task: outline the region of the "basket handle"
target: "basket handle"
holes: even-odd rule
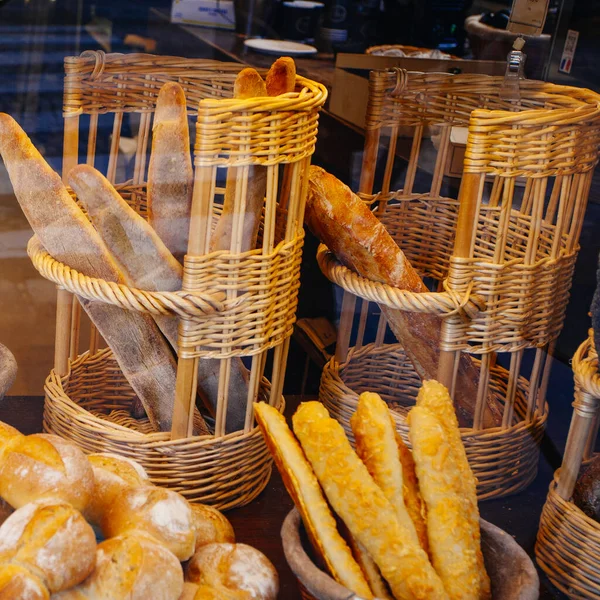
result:
[[[558,478],[557,491],[560,497],[567,501],[571,498],[580,468],[585,455],[593,451],[593,445],[597,429],[600,404],[600,380],[597,357],[593,348],[593,342],[590,331],[590,336],[577,350],[573,358],[572,365],[575,382],[575,398],[573,403],[574,411],[567,440],[566,449]]]

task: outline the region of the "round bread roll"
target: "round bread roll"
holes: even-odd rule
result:
[[[117,498],[124,490],[130,487],[138,487],[150,484],[149,478],[143,467],[136,462],[128,458],[108,453],[88,454],[88,460],[92,468],[95,482],[95,490],[84,512],[85,517],[89,522],[102,528],[102,519]]]
[[[222,588],[226,591],[244,593],[240,598],[248,598],[254,600],[276,600],[279,589],[278,575],[274,567],[265,555],[253,547],[243,544],[217,543],[204,546],[195,554],[188,564],[186,574],[186,580],[204,586],[217,589]]]
[[[46,500],[41,500],[29,504],[15,511],[0,528],[0,563],[11,562],[26,566],[33,573],[37,575],[51,592],[56,592],[76,585],[85,579],[94,569],[96,550],[96,540],[93,530],[80,513],[66,502]]]
[[[172,553],[152,538],[140,532],[132,532],[105,541],[98,545],[96,567],[92,574],[83,583],[72,589],[53,596],[53,600],[178,600],[183,590],[183,572],[180,563]]]
[[[0,451],[4,448],[5,444],[10,440],[15,437],[24,437],[17,429],[11,426],[6,423],[0,421]]]
[[[108,538],[131,531],[143,531],[150,535],[169,549],[181,561],[185,561],[193,555],[195,548],[195,534],[192,522],[192,512],[188,503],[183,496],[173,491],[163,488],[146,486],[138,488],[128,488],[117,498],[103,520],[103,533]]]
[[[212,507],[201,504],[190,503],[192,514],[192,522],[196,537],[195,551],[196,551],[202,546],[212,543],[235,543],[235,535],[233,527],[226,517],[218,510]]]
[[[49,600],[49,592],[41,580],[23,566],[12,564],[5,564],[0,566],[0,600]]]
[[[83,510],[91,497],[94,486],[93,472],[83,452],[72,442],[51,434],[34,434],[29,436],[15,436],[6,443],[0,463],[0,496],[15,508],[19,508],[30,502],[44,498],[52,498],[66,501],[79,511]]]
[[[227,589],[221,586],[217,587],[213,587],[206,585],[199,585],[188,582],[184,584],[184,591],[178,600],[250,600],[254,597],[247,591],[235,591]]]

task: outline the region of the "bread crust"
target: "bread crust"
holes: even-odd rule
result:
[[[320,167],[310,166],[309,185],[305,222],[311,230],[336,256],[348,268],[371,280],[418,293],[428,291],[420,277],[382,224],[369,209],[366,204],[343,183]],[[436,378],[439,364],[442,319],[435,315],[400,311],[379,305],[393,332],[404,349],[421,379]],[[454,397],[457,414],[462,427],[472,426],[478,387],[479,374],[468,355],[461,352]],[[490,399],[484,409],[484,426],[489,427],[501,424],[501,412]]]
[[[50,600],[49,591],[40,579],[23,566],[14,564],[4,564],[0,566],[0,600]]]
[[[335,580],[361,597],[369,600],[373,596],[363,573],[353,557],[350,549],[338,531],[335,519],[324,497],[316,477],[300,446],[287,425],[284,417],[274,407],[262,402],[255,405],[255,416],[288,492],[292,498],[300,514],[313,546]]]
[[[294,60],[289,57],[279,57],[271,66],[266,77],[266,92],[268,96],[276,96],[294,91],[296,79],[296,66]]]
[[[416,539],[412,540],[400,523],[394,509],[352,448],[341,425],[330,417],[324,406],[318,402],[302,403],[292,419],[294,431],[333,509],[340,516],[351,533],[366,549],[377,565],[395,597],[404,600],[447,600],[447,595],[440,579],[429,562],[427,555]]]
[[[192,513],[192,522],[196,537],[195,548],[196,552],[202,546],[212,543],[235,543],[235,535],[233,527],[227,518],[217,509],[207,505],[196,503],[189,503]]]

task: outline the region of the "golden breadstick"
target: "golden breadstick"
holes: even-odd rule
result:
[[[417,541],[413,541],[405,526],[399,521],[395,511],[352,448],[340,424],[329,416],[324,406],[318,402],[302,403],[293,418],[294,431],[333,509],[342,519],[352,534],[366,549],[377,565],[395,597],[402,600],[439,600],[448,598],[440,579],[429,562],[427,555]]]
[[[393,600],[377,566],[365,548],[350,534],[348,534],[348,540],[354,556],[362,570],[367,580],[372,591],[378,599],[387,600]]]
[[[395,510],[398,518],[412,543],[419,543],[427,552],[427,545],[422,542],[418,535],[417,526],[405,503],[405,496],[408,492],[404,479],[403,467],[400,461],[399,450],[396,438],[395,425],[386,403],[382,400],[378,394],[366,392],[360,395],[356,411],[350,420],[352,429],[355,437],[357,454],[366,466],[375,483],[379,486]],[[425,530],[422,516],[418,512],[419,527],[421,531]]]
[[[267,90],[265,82],[258,72],[252,68],[245,68],[238,74],[234,83],[234,98],[240,99],[244,99],[267,96]]]
[[[289,57],[281,57],[272,64],[266,77],[266,90],[268,96],[276,96],[294,91],[295,87],[296,73],[296,67],[293,59]]]
[[[479,600],[481,596],[480,575],[475,547],[477,545],[471,523],[472,516],[466,514],[466,508],[461,493],[459,493],[461,472],[454,460],[450,442],[444,428],[434,413],[428,408],[421,406],[413,407],[408,415],[409,431],[420,489],[427,508],[427,526],[430,554],[436,571],[440,577],[451,600]]]
[[[458,423],[452,400],[446,387],[433,379],[423,382],[417,398],[417,406],[423,406],[430,409],[438,418],[447,435],[452,454],[452,459],[459,469],[460,476],[458,480],[459,486],[459,492],[465,504],[465,513],[469,518],[474,538],[478,566],[480,573],[480,581],[482,592],[481,598],[491,598],[491,584],[485,569],[480,543],[479,511],[478,510],[476,485],[477,481],[470,467],[461,437]]]
[[[285,419],[276,409],[262,402],[255,405],[255,416],[286,487],[302,517],[306,529],[313,545],[324,561],[331,574],[338,582],[358,595],[367,599],[374,598],[360,568],[354,559],[349,547],[338,532],[335,520],[320,489],[319,484],[298,443],[287,426]]]

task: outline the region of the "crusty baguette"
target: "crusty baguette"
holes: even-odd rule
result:
[[[311,230],[336,256],[346,266],[368,279],[415,292],[426,292],[427,288],[404,254],[391,237],[383,225],[360,199],[344,184],[321,168],[311,165],[305,221]],[[394,310],[382,305],[380,307],[394,334],[400,342],[421,379],[431,379],[436,377],[439,363],[442,319],[435,315]],[[460,357],[454,400],[459,423],[464,427],[472,427],[479,379],[478,373],[468,354],[462,353]],[[484,426],[489,427],[499,425],[502,417],[499,409],[491,399],[484,408]]]
[[[148,174],[148,186],[147,193],[149,222],[175,258],[181,262],[187,250],[188,244],[193,183],[193,174],[185,94],[180,85],[174,82],[167,82],[162,87],[158,95],[152,135],[152,148]]]
[[[371,590],[378,600],[393,600],[386,585],[377,566],[363,545],[358,542],[352,535],[348,534],[350,547],[356,560],[363,572]]]
[[[181,289],[182,281],[182,268],[150,225],[126,203],[108,180],[100,173],[89,165],[77,165],[68,175],[69,182],[87,211],[91,221],[106,244],[112,256],[117,263],[128,285],[148,291],[173,291]],[[211,406],[216,406],[218,383],[218,377],[211,377],[214,369],[203,361],[199,361],[199,387],[202,395]],[[173,347],[177,349],[177,333],[178,321],[175,317],[164,315],[156,315],[154,319]],[[196,420],[201,426],[195,434],[208,434],[210,430],[200,415],[196,415]],[[245,380],[241,377],[235,380],[236,385],[243,384]],[[241,414],[239,420],[243,426],[245,414]],[[236,388],[236,393],[244,394],[244,390]],[[211,385],[206,386],[209,377]],[[212,396],[207,392],[213,391]]]
[[[354,559],[348,546],[337,530],[336,522],[321,491],[319,484],[298,443],[289,429],[284,417],[274,407],[262,402],[255,405],[255,416],[289,494],[292,498],[301,516],[313,546],[333,577],[341,584],[363,598],[367,599],[374,598],[359,566]]]
[[[451,600],[482,600],[481,575],[477,559],[476,547],[480,545],[472,525],[474,516],[467,511],[460,489],[461,470],[454,460],[450,442],[441,422],[431,410],[423,406],[414,406],[408,414],[409,433],[421,491],[427,510],[427,527],[431,559],[436,571],[440,577]]]
[[[425,523],[421,514],[409,512],[405,497],[409,493],[404,478],[403,466],[401,462],[394,423],[387,406],[378,394],[366,392],[360,395],[356,411],[351,418],[351,426],[355,437],[357,453],[373,478],[395,510],[398,518],[412,543],[419,543],[427,553],[428,547]]]
[[[398,520],[396,512],[352,448],[341,425],[330,417],[325,407],[319,402],[302,403],[293,417],[293,429],[333,509],[342,519],[352,535],[364,546],[377,565],[395,597],[404,600],[439,600],[448,598],[441,581],[431,565],[427,555],[416,539],[412,539],[405,526]]]
[[[446,434],[451,452],[451,459],[458,469],[459,475],[457,482],[459,486],[458,493],[464,504],[464,513],[469,521],[473,538],[473,547],[480,576],[481,600],[489,599],[491,595],[491,585],[485,567],[480,545],[480,537],[479,514],[477,499],[477,482],[469,464],[450,396],[446,387],[434,380],[424,381],[417,397],[417,406],[427,407],[436,415]]]
[[[18,200],[31,226],[48,252],[56,259],[86,275],[124,284],[123,277],[101,238],[67,191],[60,178],[48,165],[16,122],[7,114],[0,114],[0,150]],[[152,425],[157,430],[170,431],[176,379],[176,362],[167,342],[150,316],[102,303],[80,298],[80,302],[111,349],[123,373],[142,402]]]

